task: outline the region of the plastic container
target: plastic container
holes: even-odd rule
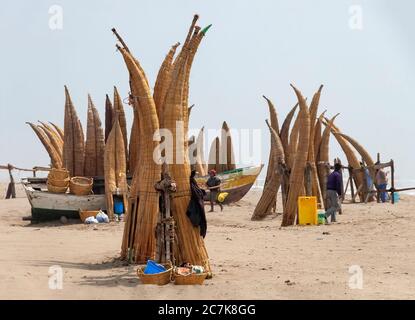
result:
[[[312,197],[299,197],[298,200],[298,210],[299,224],[302,225],[316,225],[317,223],[317,200],[315,196],[310,196]]]
[[[318,224],[325,224],[325,213],[327,213],[323,210],[318,210],[317,213],[318,218],[317,221],[318,219]]]
[[[146,268],[145,266],[144,274],[155,274],[159,273],[167,271],[166,270],[166,268],[162,265],[158,264],[152,260],[148,260],[147,263]]]
[[[124,213],[124,205],[122,201],[118,200],[114,202],[114,213],[119,215]]]
[[[394,199],[393,197],[395,203],[399,202],[400,198],[400,196],[398,192],[394,192],[393,195]]]

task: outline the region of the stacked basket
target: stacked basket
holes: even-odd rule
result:
[[[72,177],[69,183],[70,193],[80,196],[83,195],[88,195],[92,193],[93,182],[93,178],[81,177]]]
[[[69,177],[69,172],[65,169],[60,169],[52,168],[48,175],[47,182],[47,188],[49,192],[58,193],[66,193],[67,189],[68,189],[70,180]]]

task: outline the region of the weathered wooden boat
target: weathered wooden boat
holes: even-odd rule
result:
[[[86,210],[106,210],[106,204],[103,180],[98,179],[94,180],[94,184],[93,188],[94,194],[83,196],[79,196],[68,193],[53,193],[48,191],[46,184],[47,178],[26,178],[21,180],[31,207],[31,220],[35,222],[56,220],[63,216],[73,219],[79,219],[79,209]]]
[[[228,194],[223,203],[227,204],[239,201],[247,194],[253,185],[261,171],[264,165],[260,165],[258,166],[253,166],[235,169],[230,171],[225,171],[216,175],[221,179],[221,192],[227,192]],[[209,177],[208,175],[201,177],[197,177],[196,180],[200,187],[206,189],[206,182]],[[209,200],[209,192],[207,189],[207,194],[205,200]]]

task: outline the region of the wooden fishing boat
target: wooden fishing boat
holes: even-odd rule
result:
[[[106,210],[106,203],[104,191],[104,184],[102,179],[94,180],[94,187],[93,185],[94,194],[83,196],[79,196],[68,193],[56,193],[48,192],[46,183],[47,179],[45,178],[26,178],[21,180],[31,207],[31,220],[35,222],[56,220],[63,216],[73,219],[79,219],[79,209],[90,211],[97,210]]]
[[[241,168],[236,169],[216,174],[221,180],[221,192],[226,192],[228,194],[223,203],[227,204],[239,201],[247,194],[256,180],[262,169],[263,165],[253,166]],[[197,182],[201,188],[206,189],[206,182],[209,177],[208,175],[196,178]],[[205,198],[207,201],[209,198],[209,192],[207,189],[207,194]]]

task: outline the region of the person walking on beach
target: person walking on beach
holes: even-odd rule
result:
[[[379,190],[381,190],[380,193],[380,199],[382,203],[385,203],[387,198],[387,192],[385,191],[387,188],[388,182],[387,173],[382,169],[384,168],[381,168],[377,170],[376,175],[376,183]],[[379,164],[378,162],[375,164]]]
[[[326,201],[327,205],[326,215],[325,219],[328,224],[328,217],[331,217],[331,222],[336,222],[336,213],[341,209],[341,205],[339,199],[342,194],[342,179],[341,170],[342,166],[338,162],[334,166],[334,171],[328,176],[327,183]]]
[[[206,183],[207,186],[210,191],[209,200],[210,200],[211,210],[208,212],[213,212],[214,210],[214,205],[215,201],[220,207],[221,211],[223,210],[223,205],[217,200],[219,192],[220,192],[221,181],[216,175],[216,171],[213,169],[209,171],[209,178]]]

